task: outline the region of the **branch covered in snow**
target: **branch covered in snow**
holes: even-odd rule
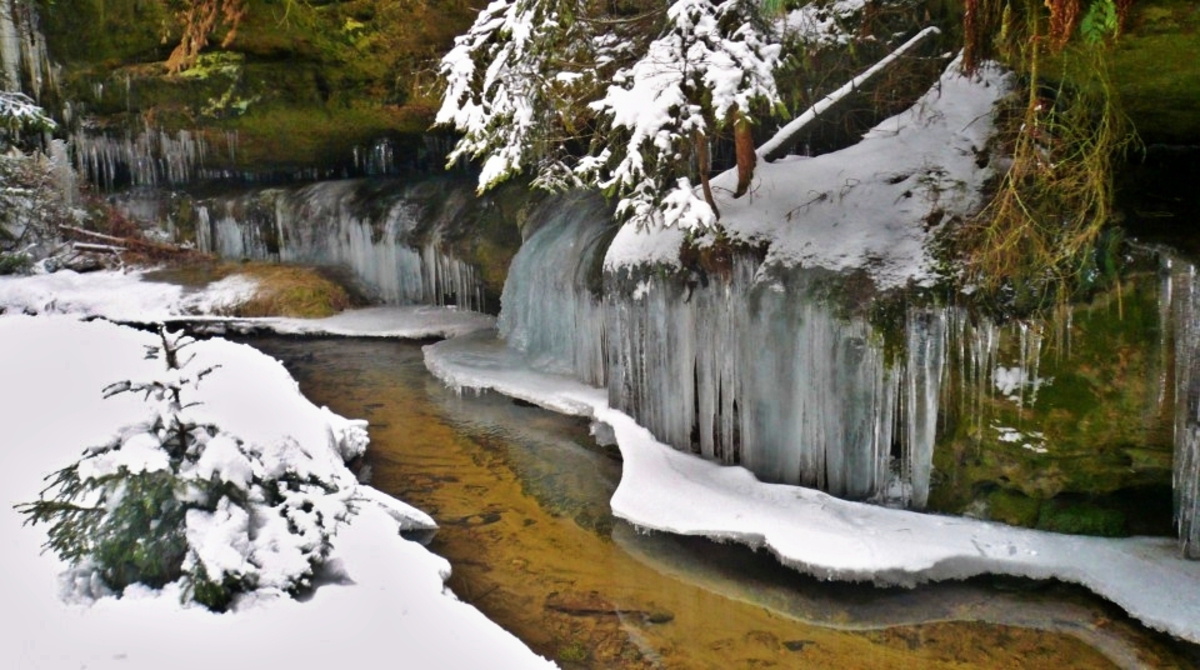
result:
[[[463,156],[484,159],[478,186],[482,192],[524,169],[533,169],[545,188],[563,188],[577,185],[566,162],[564,144],[580,92],[595,80],[596,70],[578,65],[595,62],[605,42],[589,32],[588,24],[575,20],[585,9],[580,0],[496,0],[481,11],[472,27],[455,41],[455,46],[443,59],[439,70],[447,86],[435,121],[439,124],[450,125],[465,133],[447,159],[452,164]]]
[[[764,104],[770,109],[779,101],[774,78],[781,49],[761,15],[760,3],[754,0],[675,0],[664,12],[652,11],[625,19],[597,15],[589,3],[578,0],[494,0],[441,63],[446,89],[437,121],[465,133],[449,160],[467,156],[484,159],[479,188],[484,191],[519,171],[532,170],[537,187],[597,186],[618,199],[618,213],[635,223],[706,227],[716,223],[716,210],[692,193],[690,184],[707,179],[706,159],[691,163],[693,157],[705,155],[713,135],[734,123],[753,123],[752,112]]]
[[[760,25],[756,2],[733,0],[715,3],[708,0],[677,0],[667,12],[667,25],[640,60],[619,72],[603,98],[591,104],[609,124],[603,145],[576,173],[619,198],[617,213],[641,226],[656,223],[694,228],[712,227],[718,215],[709,203],[695,198],[690,180],[680,172],[694,145],[705,143],[737,113],[747,114],[761,101],[773,106],[779,99],[773,72],[779,63],[780,47]],[[707,178],[705,165],[700,166],[701,179]]]
[[[10,91],[0,91],[0,131],[11,136],[17,136],[22,132],[31,132],[47,130],[53,130],[56,126],[55,122],[31,99],[23,93]]]
[[[758,154],[766,160],[775,160],[781,158],[795,138],[812,122],[835,104],[861,87],[869,80],[885,70],[927,38],[940,34],[938,27],[930,26],[921,31],[885,57],[832,93],[824,97],[782,128],[769,140],[759,147]]]

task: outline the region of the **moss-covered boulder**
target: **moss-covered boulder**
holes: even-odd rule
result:
[[[1161,279],[1151,271],[1132,278],[1083,305],[1062,308],[1053,319],[996,326],[985,323],[966,323],[951,335],[951,359],[943,403],[943,428],[934,456],[935,477],[929,507],[950,513],[972,512],[1003,522],[1066,532],[1108,535],[1124,534],[1130,523],[1140,529],[1166,525],[1125,518],[1139,510],[1124,510],[1118,499],[1129,491],[1156,491],[1169,502],[1173,455],[1174,371],[1169,315],[1161,305]],[[1159,514],[1162,505],[1142,506]]]

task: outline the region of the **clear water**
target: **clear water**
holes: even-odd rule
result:
[[[1167,641],[1127,620],[1113,607],[1078,590],[1051,584],[982,580],[909,590],[876,589],[868,585],[821,583],[780,567],[770,556],[699,539],[641,534],[611,516],[607,502],[621,474],[618,456],[593,442],[584,423],[491,395],[459,397],[426,374],[418,345],[396,341],[257,339],[252,344],[283,360],[311,399],[347,416],[369,418],[372,443],[368,459],[376,486],[430,512],[441,526],[429,548],[452,561],[451,589],[542,654],[569,668],[730,668],[753,667],[858,668],[1014,668],[1191,667],[1197,664],[1196,649]]]

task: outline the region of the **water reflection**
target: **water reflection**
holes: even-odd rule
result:
[[[983,579],[908,590],[816,581],[782,567],[765,553],[695,538],[642,534],[612,517],[607,503],[621,475],[618,454],[592,440],[586,421],[553,414],[492,394],[458,396],[425,373],[419,346],[395,341],[258,339],[252,344],[283,360],[311,399],[344,415],[370,419],[372,484],[430,512],[442,527],[429,546],[453,563],[452,590],[533,647],[566,667],[674,668],[794,667],[816,668],[949,667],[1097,668],[1195,666],[1195,648],[1168,641],[1137,626],[1107,604],[1078,589],[1058,585]]]

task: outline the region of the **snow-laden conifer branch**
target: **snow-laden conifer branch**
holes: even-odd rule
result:
[[[716,132],[733,123],[751,123],[754,109],[773,106],[778,99],[774,75],[781,49],[754,0],[676,0],[657,18],[654,12],[607,22],[582,0],[496,0],[482,10],[470,30],[459,39],[440,67],[447,86],[436,122],[457,128],[464,134],[450,157],[451,163],[465,156],[484,160],[478,186],[482,191],[525,169],[533,173],[535,185],[546,188],[599,187],[618,199],[618,213],[639,225],[655,223],[703,228],[716,222],[713,204],[693,195],[691,184],[707,180],[707,165],[691,165]]]
[[[0,130],[15,135],[23,131],[53,130],[57,124],[45,113],[46,112],[24,93],[12,91],[0,91]]]
[[[619,198],[617,213],[638,225],[657,223],[703,229],[714,225],[718,216],[712,204],[696,196],[690,180],[682,168],[694,143],[704,143],[725,125],[732,109],[744,114],[761,102],[772,106],[779,101],[774,75],[781,49],[758,23],[755,3],[737,0],[714,3],[707,0],[677,0],[667,12],[667,26],[639,61],[619,72],[603,98],[589,105],[607,121],[609,134],[620,139],[604,147],[576,170],[585,179]],[[707,178],[702,164],[700,178]]]

